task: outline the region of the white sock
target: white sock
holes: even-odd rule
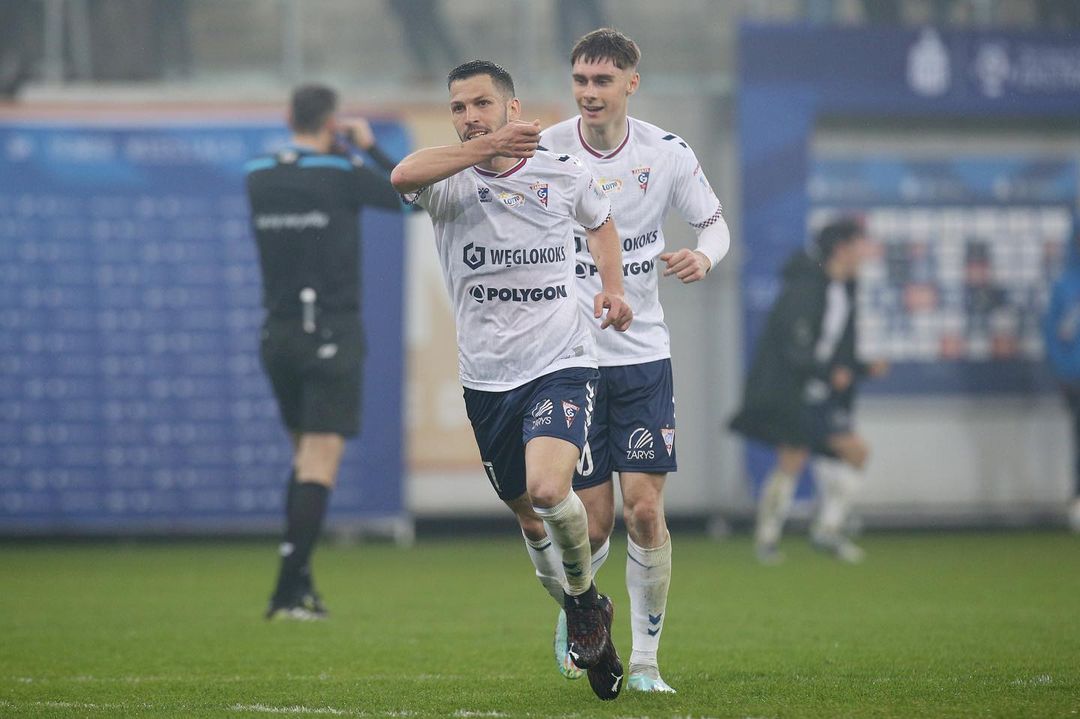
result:
[[[790,511],[796,486],[796,478],[777,469],[768,476],[759,501],[755,539],[758,545],[772,545],[779,541],[784,523]]]
[[[575,596],[585,593],[592,584],[591,555],[588,532],[588,519],[585,507],[575,492],[571,491],[560,503],[550,508],[534,507],[534,511],[544,521],[548,535],[561,550],[561,560],[567,584],[567,593]]]
[[[535,572],[539,581],[558,604],[562,608],[564,599],[564,575],[561,560],[560,552],[549,537],[536,541],[525,538],[527,552],[535,568]]]
[[[628,538],[628,557],[626,567],[626,580],[630,603],[632,638],[631,668],[642,665],[653,667],[657,666],[657,652],[661,633],[665,619],[666,605],[671,575],[671,543],[669,535],[661,546],[647,549],[640,547]]]
[[[604,544],[592,554],[591,567],[594,578],[607,559],[610,553],[610,539],[604,541]]]
[[[839,460],[830,458],[820,458],[815,461],[814,472],[821,498],[821,504],[818,518],[815,524],[815,531],[834,537],[841,534],[850,511],[853,495],[859,485],[860,473]]]

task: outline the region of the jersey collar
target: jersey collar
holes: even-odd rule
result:
[[[475,166],[473,166],[474,171],[485,177],[498,179],[507,177],[519,171],[527,163],[527,158],[523,158],[513,166],[505,171],[498,173]]]
[[[629,122],[629,118],[627,118],[627,129],[623,140],[617,147],[610,151],[603,151],[597,150],[590,146],[584,137],[581,128],[581,119],[579,115],[577,122],[577,134],[581,145],[586,151],[596,158],[604,160],[613,158],[627,145],[630,138],[631,126]]]

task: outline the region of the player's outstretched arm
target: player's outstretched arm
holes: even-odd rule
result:
[[[498,156],[516,158],[531,157],[535,154],[539,141],[540,128],[538,120],[531,123],[512,121],[492,133],[478,136],[457,145],[427,148],[416,151],[402,160],[391,173],[391,182],[396,190],[403,194],[414,192],[475,165],[489,161]]]
[[[630,326],[633,316],[632,310],[625,300],[623,286],[621,247],[614,221],[610,217],[596,229],[586,231],[588,247],[598,270],[603,289],[594,297],[594,317],[598,319],[602,317],[601,330],[611,325],[618,331],[625,331]]]

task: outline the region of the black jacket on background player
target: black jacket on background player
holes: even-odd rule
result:
[[[765,328],[758,342],[745,385],[743,406],[730,423],[732,429],[745,436],[768,444],[823,449],[814,425],[816,421],[806,397],[808,384],[815,380],[828,389],[828,395],[819,399],[850,411],[857,383],[853,382],[845,391],[838,392],[829,387],[831,370],[837,366],[847,366],[857,378],[866,374],[868,366],[856,360],[855,351],[855,281],[846,282],[850,310],[843,332],[830,360],[821,363],[814,354],[821,334],[830,279],[812,251],[801,250],[788,260],[782,272],[784,288],[768,315]]]
[[[264,305],[271,318],[300,318],[302,309],[299,292],[305,288],[315,289],[318,313],[359,313],[359,289],[360,236],[358,213],[363,205],[397,211],[401,208],[400,198],[384,176],[363,165],[362,161],[339,154],[325,154],[298,147],[290,147],[269,156],[248,162],[247,188],[263,277]],[[373,147],[372,157],[389,173],[395,163]]]

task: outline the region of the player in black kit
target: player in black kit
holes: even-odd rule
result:
[[[306,84],[293,91],[290,114],[291,144],[276,153],[251,160],[247,165],[247,189],[260,259],[267,316],[261,334],[261,357],[295,449],[285,500],[286,524],[278,580],[265,618],[319,619],[327,612],[314,588],[309,565],[347,438],[359,432],[361,369],[364,347],[360,323],[359,290],[360,240],[358,214],[364,205],[399,211],[402,202],[385,175],[369,169],[355,153],[359,147],[388,173],[396,163],[379,150],[367,121],[337,119],[337,95],[331,88]]]

